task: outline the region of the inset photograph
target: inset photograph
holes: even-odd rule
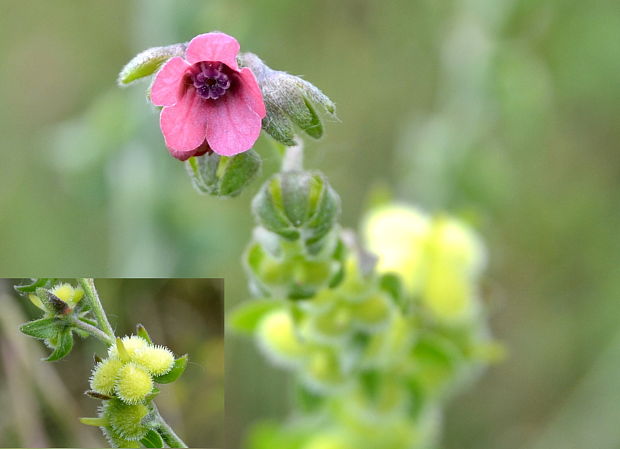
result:
[[[224,440],[224,279],[72,279],[28,278],[0,280],[0,409],[12,412],[0,414],[0,447],[73,447],[170,448],[191,447],[222,448]]]

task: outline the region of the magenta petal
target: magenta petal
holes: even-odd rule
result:
[[[248,106],[243,96],[237,92],[226,95],[216,101],[208,103],[207,114],[208,114],[206,138],[211,149],[218,154],[225,156],[231,156],[249,150],[258,138],[261,130],[261,117]]]
[[[192,39],[188,45],[185,56],[188,62],[192,64],[203,61],[214,61],[222,62],[235,71],[239,71],[236,59],[240,46],[236,39],[226,34],[217,32],[213,32],[199,35]]]
[[[150,96],[152,103],[158,106],[172,106],[177,102],[182,92],[182,82],[185,72],[190,66],[187,62],[180,57],[174,57],[165,63],[157,74],[151,87]]]
[[[265,107],[261,90],[255,77],[251,69],[246,67],[242,69],[238,76],[239,82],[239,93],[243,98],[247,105],[262,118],[265,117],[266,113]]]
[[[177,104],[173,106],[165,107],[162,111],[160,117],[160,126],[167,146],[174,157],[181,160],[185,160],[200,150],[200,146],[204,143],[206,133],[207,109],[203,100],[192,90],[187,91],[179,100]]]

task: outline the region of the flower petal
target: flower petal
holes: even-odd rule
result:
[[[258,138],[261,130],[261,117],[250,108],[240,91],[230,92],[217,100],[207,102],[207,124],[206,137],[210,147],[215,153],[225,156],[231,156],[249,150]]]
[[[236,39],[226,34],[217,32],[213,32],[199,35],[192,39],[187,48],[186,53],[186,60],[191,64],[203,61],[215,61],[222,62],[235,71],[239,71],[236,58],[240,48],[240,46]]]
[[[160,106],[172,106],[177,102],[182,94],[182,83],[183,77],[186,71],[190,66],[187,62],[180,57],[174,57],[166,62],[156,76],[152,85],[150,92],[150,98],[153,104]]]
[[[201,147],[205,141],[206,131],[207,112],[206,103],[197,95],[193,89],[190,89],[180,98],[176,105],[167,107],[162,110],[160,117],[160,125],[165,141],[166,145],[169,149],[171,154],[177,159],[184,160],[203,151]]]
[[[246,67],[241,70],[238,77],[239,85],[239,93],[243,98],[247,105],[262,118],[266,116],[266,111],[261,90],[255,77],[251,69]]]

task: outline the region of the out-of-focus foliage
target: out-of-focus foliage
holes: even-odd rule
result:
[[[189,361],[183,374],[176,382],[163,385],[157,397],[157,405],[165,418],[190,446],[224,447],[224,394],[223,281],[218,279],[96,279],[96,284],[101,301],[118,336],[135,334],[137,322],[145,325],[154,342],[164,344],[176,354],[189,353]],[[22,281],[5,279],[0,281],[0,403],[3,410],[12,410],[0,416],[0,447],[102,447],[107,444],[98,428],[82,425],[77,418],[84,416],[96,416],[99,402],[83,394],[93,386],[89,381],[94,364],[93,354],[105,359],[108,347],[93,338],[76,338],[71,353],[64,359],[52,363],[40,361],[51,352],[40,342],[22,335],[17,328],[23,322],[40,316],[41,310],[24,297],[16,295],[12,287]]]
[[[447,209],[475,221],[489,248],[489,271],[485,288],[496,336],[508,346],[509,357],[452,406],[446,420],[443,448],[550,449],[588,446],[609,449],[619,445],[617,394],[620,388],[618,344],[620,241],[616,236],[620,223],[619,82],[620,15],[617,0],[578,1],[574,0],[397,0],[386,2],[366,0],[253,1],[94,0],[72,1],[4,0],[0,7],[0,128],[3,142],[0,169],[0,274],[88,272],[93,275],[227,275],[230,306],[248,297],[239,259],[253,224],[248,210],[252,187],[235,200],[224,201],[196,195],[181,165],[170,158],[162,143],[155,111],[150,111],[140,87],[118,92],[114,82],[121,66],[142,49],[186,40],[199,33],[217,29],[238,37],[244,51],[256,52],[272,68],[303,75],[336,101],[340,123],[325,123],[325,140],[309,144],[307,167],[323,169],[342,198],[344,225],[355,226],[364,209],[373,183],[382,181],[397,197],[433,209]],[[288,407],[283,375],[275,374],[249,344],[227,343],[227,406],[229,447],[236,447],[246,427],[258,417],[283,417]],[[269,175],[270,149],[261,141],[257,148],[266,163],[263,172]]]

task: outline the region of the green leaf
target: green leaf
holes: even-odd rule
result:
[[[137,324],[136,329],[137,335],[142,338],[146,340],[148,343],[153,344],[153,343],[145,327],[141,324]]]
[[[140,53],[130,60],[121,71],[118,78],[118,82],[121,86],[129,84],[141,78],[151,75],[161,67],[168,60],[176,56],[183,56],[185,51],[185,44],[175,44],[170,46],[160,47],[156,47],[148,49]]]
[[[66,325],[62,320],[52,317],[54,318],[45,318],[33,321],[31,321],[20,326],[20,331],[27,335],[41,340],[55,337],[60,332],[61,332]]]
[[[14,287],[15,290],[21,293],[30,293],[34,292],[37,288],[45,286],[50,279],[48,278],[31,278],[31,284],[26,284],[15,286]]]
[[[73,346],[73,338],[72,331],[70,327],[65,327],[59,335],[58,343],[55,349],[49,357],[42,360],[47,361],[56,361],[61,359],[70,353]]]
[[[153,378],[154,382],[161,384],[169,383],[173,382],[179,378],[183,373],[187,365],[188,360],[188,356],[187,354],[175,360],[173,368],[166,374],[159,376]]]
[[[239,306],[233,311],[228,321],[230,328],[239,333],[248,334],[253,334],[262,318],[270,312],[283,306],[283,301],[276,299],[256,299],[247,302]]]
[[[150,430],[145,437],[140,440],[141,444],[146,448],[164,448],[164,442],[161,436],[158,432],[154,430]]]

